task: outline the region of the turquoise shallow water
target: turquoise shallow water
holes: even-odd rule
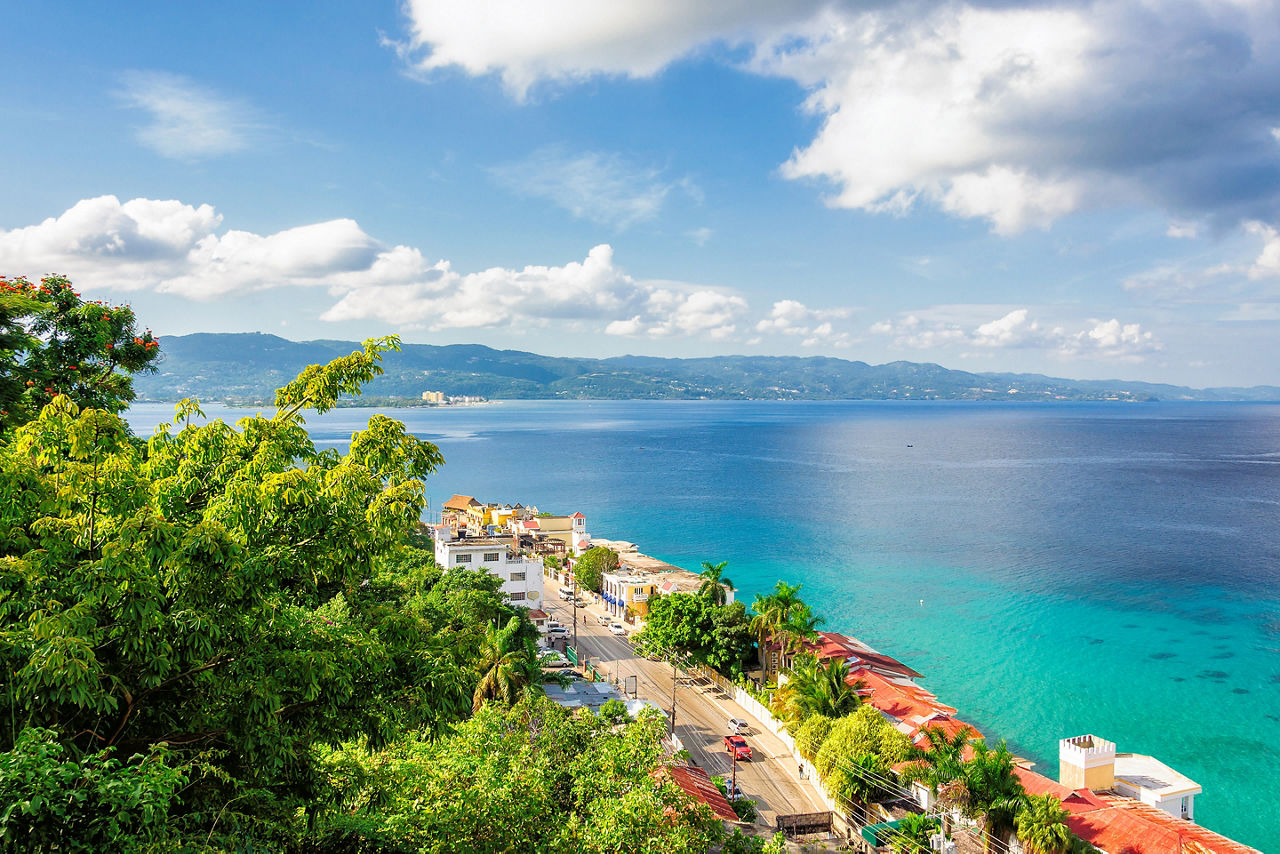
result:
[[[455,492],[587,513],[591,534],[636,541],[644,552],[693,568],[705,559],[730,561],[728,573],[748,600],[781,578],[804,584],[804,596],[827,618],[827,628],[857,635],[924,672],[926,685],[992,738],[1002,737],[1055,778],[1057,739],[1089,732],[1114,740],[1121,750],[1153,754],[1204,786],[1195,806],[1200,823],[1266,850],[1280,850],[1280,815],[1269,794],[1280,773],[1280,406],[1200,404],[1069,404],[610,402],[521,402],[435,410],[396,410],[391,413],[440,446],[449,462],[427,485],[434,506]],[[343,410],[310,420],[316,441],[341,445],[368,418],[369,410]],[[141,404],[129,415],[140,433],[171,409]],[[210,406],[211,416],[238,415]]]

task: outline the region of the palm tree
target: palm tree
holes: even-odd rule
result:
[[[964,750],[976,732],[967,726],[950,737],[942,728],[931,726],[921,731],[929,743],[924,747],[913,747],[912,754],[913,763],[901,772],[904,781],[919,781],[925,783],[946,811],[943,815],[943,833],[947,831],[947,817],[952,809],[965,813],[969,800],[967,784],[964,775]]]
[[[729,578],[723,576],[723,572],[728,562],[724,561],[714,564],[708,561],[702,561],[703,571],[699,574],[703,581],[699,589],[699,595],[709,599],[713,605],[724,605],[727,598],[727,591],[734,591],[735,587]]]
[[[769,649],[773,634],[777,627],[786,623],[793,608],[798,604],[802,604],[798,595],[802,585],[790,585],[783,581],[777,581],[774,593],[766,595],[758,595],[753,603],[752,609],[755,613],[749,626],[757,638],[759,658],[767,682],[776,669],[772,664]]]
[[[817,636],[817,626],[823,623],[824,619],[813,614],[811,610],[805,603],[797,601],[790,609],[785,620],[774,628],[772,637],[780,646],[780,663],[783,668],[789,667],[791,658],[806,642],[816,640]]]
[[[931,851],[930,844],[930,837],[938,828],[936,820],[927,815],[912,813],[903,818],[897,828],[897,832],[891,844],[893,851],[897,854],[927,854]]]
[[[863,753],[853,759],[838,766],[836,775],[829,788],[833,797],[858,804],[861,811],[861,820],[864,825],[870,822],[869,806],[872,802],[882,798],[887,792],[885,781],[892,778],[892,773],[881,757],[872,753]]]
[[[847,682],[848,666],[846,660],[835,658],[819,661],[811,655],[801,654],[793,660],[786,683],[775,693],[773,705],[787,724],[788,730],[795,731],[808,718],[814,715],[835,719],[853,711],[862,702],[856,690],[864,684],[860,680],[852,685]]]
[[[974,758],[962,766],[967,799],[963,812],[970,818],[979,820],[984,831],[983,838],[984,853],[989,851],[991,838],[996,837],[1002,841],[1014,827],[1016,816],[1025,803],[1026,793],[1014,770],[1014,758],[1002,740],[995,749],[988,748],[982,739],[974,744]]]
[[[1025,854],[1070,854],[1074,836],[1066,824],[1068,813],[1059,800],[1051,795],[1047,794],[1042,796],[1029,796],[1023,809],[1016,815],[1016,832]]]
[[[472,712],[478,711],[488,699],[511,705],[518,700],[521,694],[537,687],[540,683],[541,675],[533,642],[520,636],[520,620],[513,616],[505,627],[488,626],[480,645],[478,665],[481,676],[472,696]]]

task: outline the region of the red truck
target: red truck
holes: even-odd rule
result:
[[[753,753],[743,737],[739,735],[728,735],[724,737],[725,746],[728,752],[732,753],[737,760],[751,760]]]

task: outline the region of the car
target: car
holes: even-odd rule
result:
[[[728,721],[728,729],[731,734],[741,734],[749,731],[749,725],[746,720],[737,718],[730,718]]]
[[[609,624],[609,631],[613,634],[619,636],[626,636],[626,631],[624,627],[621,623],[613,622]]]
[[[585,600],[579,599],[574,602],[574,606],[577,608],[586,608],[590,603]]]
[[[574,591],[571,587],[559,587],[558,595],[563,600],[568,601],[574,598]]]
[[[608,626],[612,621],[611,617],[606,614],[601,614],[596,617],[598,623],[603,626]]]
[[[567,638],[570,634],[570,630],[562,626],[561,626],[548,629],[547,634],[547,638]]]
[[[545,628],[549,630],[553,629],[562,628],[565,626],[561,623],[556,620],[552,619],[545,622]]]
[[[557,652],[543,653],[539,658],[539,663],[542,668],[567,668],[572,666],[570,661],[562,654]]]
[[[747,744],[745,739],[739,735],[728,735],[724,737],[724,741],[727,751],[733,755],[736,760],[752,760],[752,754],[751,748]]]

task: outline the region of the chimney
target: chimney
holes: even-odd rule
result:
[[[1061,740],[1059,744],[1059,782],[1073,790],[1086,789],[1097,791],[1109,790],[1115,785],[1114,769],[1116,744],[1089,734]]]

